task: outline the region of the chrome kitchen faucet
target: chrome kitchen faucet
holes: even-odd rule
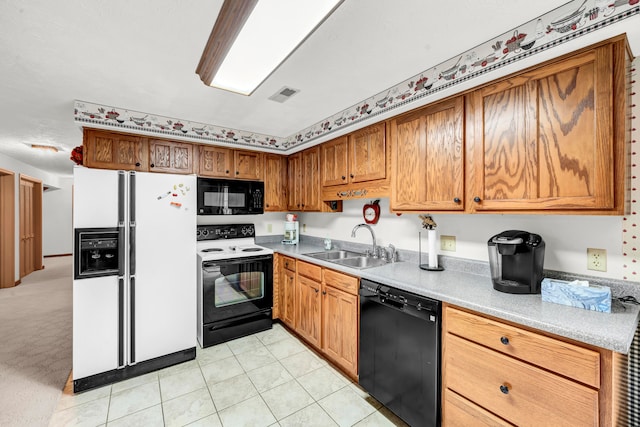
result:
[[[375,259],[376,258],[378,257],[378,253],[375,234],[372,228],[372,227],[367,224],[362,223],[357,225],[353,228],[353,229],[351,233],[351,237],[354,238],[356,234],[356,232],[359,228],[364,227],[370,231],[372,238],[372,255]]]

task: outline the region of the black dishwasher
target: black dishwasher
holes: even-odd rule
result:
[[[359,384],[370,394],[411,426],[438,426],[440,422],[440,356],[441,312],[440,301],[435,300],[366,280],[362,278],[359,292],[360,298]]]

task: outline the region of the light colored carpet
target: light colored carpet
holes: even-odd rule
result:
[[[19,287],[0,289],[0,426],[47,426],[60,397],[63,388],[72,368],[72,299],[71,256],[46,258],[44,259],[45,269],[33,273],[25,277]]]

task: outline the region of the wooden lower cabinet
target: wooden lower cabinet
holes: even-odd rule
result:
[[[333,270],[278,254],[278,279],[279,311],[278,316],[283,323],[295,331],[311,345],[339,367],[353,379],[357,379],[358,365],[358,337],[359,303],[358,293],[359,279]]]
[[[358,362],[358,315],[359,299],[357,295],[353,295],[324,283],[322,301],[322,351],[352,376],[357,376]],[[353,278],[357,282],[357,278]]]
[[[322,284],[306,277],[302,276],[298,273],[296,286],[298,307],[296,314],[296,331],[311,344],[316,348],[320,347],[321,343],[321,302],[320,288]]]
[[[295,266],[295,259],[278,254],[276,254],[277,261],[275,264],[278,269],[277,281],[274,285],[278,291],[273,293],[278,296],[278,309],[276,315],[281,321],[291,328],[295,328],[295,285],[296,281]]]
[[[495,415],[454,392],[449,389],[445,389],[442,399],[442,407],[443,413],[446,413],[446,425],[453,426],[484,426],[491,427],[512,426],[512,424],[508,423]]]
[[[515,425],[524,426],[582,426],[591,425],[616,426],[612,397],[615,381],[612,361],[614,357],[611,351],[594,348],[547,335],[541,332],[477,314],[445,304],[443,308],[442,426],[474,425],[489,426]]]

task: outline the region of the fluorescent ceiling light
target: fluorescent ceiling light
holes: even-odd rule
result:
[[[251,94],[328,16],[343,0],[225,0],[196,72],[207,85],[247,95]]]

